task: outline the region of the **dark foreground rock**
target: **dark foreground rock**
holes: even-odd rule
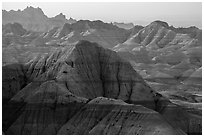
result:
[[[100,134],[107,135],[125,135],[129,134],[134,135],[142,135],[147,134],[145,135],[162,134],[185,134],[184,132],[174,129],[169,123],[165,121],[159,113],[152,110],[144,107],[140,105],[127,104],[121,100],[110,99],[102,97],[98,97],[91,101],[85,106],[73,117],[59,130],[58,134],[91,134],[102,135]]]

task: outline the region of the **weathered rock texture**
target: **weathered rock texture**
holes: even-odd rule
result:
[[[17,70],[15,75],[18,79],[23,76],[27,80],[22,82],[27,86],[19,86],[21,83],[15,83],[11,85],[11,89],[15,89],[9,97],[11,100],[6,104],[13,109],[6,108],[7,112],[15,115],[3,115],[3,124],[7,126],[3,130],[7,134],[95,134],[177,134],[184,133],[182,130],[187,133],[196,132],[200,132],[201,128],[196,128],[195,131],[189,131],[189,127],[197,125],[187,123],[190,119],[187,112],[178,108],[177,106],[169,107],[173,104],[170,101],[154,91],[147,85],[140,75],[132,68],[130,64],[120,58],[117,53],[101,47],[97,44],[86,41],[81,41],[74,45],[68,46],[49,54],[32,60],[23,66],[23,69]],[[101,124],[96,125],[98,118],[90,118],[95,115],[98,117],[98,112],[102,111],[101,116],[103,119]],[[117,99],[112,101],[108,99],[94,99],[98,97],[103,97]],[[7,77],[3,75],[3,81],[8,82],[4,85],[9,85],[9,81],[6,81]],[[111,104],[112,108],[107,107],[108,110],[104,111],[106,104]],[[7,90],[3,90],[3,97],[7,96]],[[142,123],[140,128],[136,127],[140,122]],[[65,128],[71,128],[70,131],[64,131]],[[115,121],[114,117],[118,117],[119,122]],[[135,122],[130,125],[132,120],[130,120],[135,118]],[[161,115],[153,110],[160,111]],[[73,128],[77,125],[82,128]],[[95,122],[86,123],[90,120]],[[131,103],[131,106],[125,103]],[[145,106],[136,106],[139,104]],[[11,74],[4,70],[5,73]],[[19,65],[15,65],[15,69]],[[174,109],[178,111],[170,111]],[[181,117],[177,118],[178,114]],[[11,121],[7,122],[8,118]],[[131,130],[128,128],[132,126]],[[23,72],[21,76],[21,70]],[[90,101],[87,105],[88,100]]]
[[[201,38],[202,30],[195,27],[183,28],[177,28],[171,27],[165,22],[159,21],[155,21],[141,29],[133,35],[128,38],[123,44],[119,44],[113,48],[122,58],[129,60],[136,70],[143,78],[156,87],[158,87],[162,90],[157,90],[157,92],[174,92],[176,96],[182,98],[182,96],[189,98],[184,94],[187,89],[193,97],[195,93],[201,95],[202,91],[202,84],[201,86],[202,78],[201,68],[202,66],[202,40]]]
[[[183,134],[183,131],[178,131],[169,125],[162,117],[159,113],[152,110],[139,105],[128,104],[123,102],[122,100],[109,99],[107,98],[99,97],[94,99],[87,104],[73,117],[59,130],[58,134],[80,134],[78,135],[87,134],[99,134],[108,135],[106,134],[113,135],[125,135],[129,134],[136,135],[140,135],[147,134],[145,135],[162,134]]]

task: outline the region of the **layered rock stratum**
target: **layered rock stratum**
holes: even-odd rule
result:
[[[191,74],[196,73],[201,69],[202,63],[202,41],[201,37],[202,35],[202,31],[196,27],[182,28],[174,28],[173,26],[169,26],[168,23],[161,21],[154,21],[148,25],[133,34],[127,39],[124,43],[116,45],[113,49],[115,51],[123,58],[129,60],[134,67],[143,78],[149,81],[154,82],[165,84],[172,84],[172,88],[178,85],[180,86],[187,87],[189,83],[187,79],[191,79],[192,85],[197,89],[192,89],[201,92],[201,84],[199,84],[202,80],[201,73],[197,74],[200,76],[194,75]]]

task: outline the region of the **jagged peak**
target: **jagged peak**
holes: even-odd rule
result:
[[[78,21],[75,19],[70,17],[68,20],[70,24],[76,23]]]
[[[3,14],[8,13],[19,13],[23,12],[27,13],[31,13],[35,12],[41,15],[46,16],[41,8],[37,7],[37,8],[31,6],[27,6],[25,9],[21,10],[20,9],[16,10],[12,10],[6,11],[8,10],[2,10],[2,13],[5,13]]]
[[[74,18],[70,17],[69,20],[77,21],[74,19]]]
[[[79,25],[84,24],[88,24],[91,28],[102,29],[112,29],[113,30],[118,28],[118,27],[111,23],[106,23],[100,20],[96,20],[92,21],[88,20],[80,20],[76,22],[75,25],[81,24]]]
[[[61,13],[57,15],[53,18],[57,18],[66,19],[66,16],[62,13]]]
[[[23,11],[37,11],[44,14],[44,13],[41,8],[37,7],[38,8],[35,8],[31,6],[27,6]]]

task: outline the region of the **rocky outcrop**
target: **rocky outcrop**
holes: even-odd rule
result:
[[[61,13],[55,16],[56,17],[49,18],[49,22],[55,27],[59,27],[64,25],[64,23],[67,23],[72,24],[77,22],[77,20],[73,19],[70,17],[70,19],[66,19],[66,16],[63,14]]]

